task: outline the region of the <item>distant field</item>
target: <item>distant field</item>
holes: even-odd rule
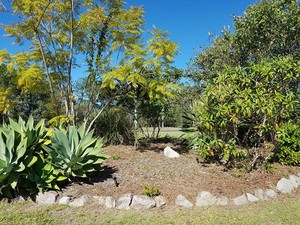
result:
[[[183,128],[175,127],[165,127],[160,129],[160,135],[158,136],[163,137],[167,136],[172,137],[179,137],[184,133],[180,130]],[[147,128],[143,128],[146,133],[147,129],[150,134],[153,132],[153,128],[151,127]],[[142,133],[140,130],[139,136],[143,137],[142,136]]]

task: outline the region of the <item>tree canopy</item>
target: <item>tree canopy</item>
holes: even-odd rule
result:
[[[12,14],[19,18],[11,25],[5,25],[4,28],[8,35],[14,38],[16,43],[21,44],[26,42],[30,44],[29,50],[13,54],[0,50],[0,63],[7,66],[8,71],[15,71],[17,81],[16,83],[23,93],[30,93],[48,88],[52,101],[56,103],[53,114],[59,118],[63,116],[72,123],[78,122],[78,118],[83,118],[86,129],[90,129],[95,120],[101,113],[104,107],[114,99],[122,91],[117,91],[131,85],[133,88],[144,87],[143,91],[152,99],[170,95],[174,85],[168,83],[164,77],[171,69],[170,65],[177,53],[177,44],[171,41],[166,33],[159,29],[155,29],[150,32],[151,37],[147,42],[143,42],[144,12],[142,7],[132,6],[128,8],[123,0],[87,0],[83,1],[75,0],[33,0],[11,1]],[[74,69],[83,63],[87,65],[83,87],[85,95],[80,95],[74,89]],[[7,97],[2,97],[3,107],[2,113],[6,113],[9,108]],[[117,90],[111,95],[106,94],[112,89]],[[79,62],[83,56],[85,57],[84,62]],[[7,96],[7,90],[1,96]]]

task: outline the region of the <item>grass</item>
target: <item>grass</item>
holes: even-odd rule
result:
[[[277,199],[270,201],[236,207],[236,206],[221,207],[188,209],[180,209],[175,207],[171,207],[163,209],[155,209],[144,211],[131,211],[109,210],[93,205],[77,208],[73,208],[66,206],[57,205],[49,206],[39,206],[33,203],[16,203],[10,204],[0,203],[0,224],[86,224],[113,225],[128,224],[132,225],[161,224],[165,225],[170,224],[196,224],[256,224],[291,224],[295,225],[300,224],[300,194],[298,190],[297,196],[281,196]]]
[[[181,128],[173,127],[163,127],[165,128],[161,128],[159,136],[162,137],[169,137],[176,138],[180,137],[183,133],[181,130]],[[141,131],[138,133],[138,137],[140,138],[144,136],[142,132]],[[152,130],[154,129],[150,127],[151,128],[148,128],[148,131],[151,135]],[[147,128],[144,128],[145,132],[147,129]]]

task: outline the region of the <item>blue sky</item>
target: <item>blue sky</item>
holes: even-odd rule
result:
[[[176,67],[185,69],[187,64],[191,58],[199,51],[199,47],[208,45],[209,41],[208,34],[210,32],[219,36],[223,26],[230,26],[233,30],[233,15],[242,15],[245,10],[250,4],[254,4],[258,2],[258,0],[231,0],[227,1],[223,0],[209,0],[211,1],[193,0],[125,0],[128,5],[135,5],[139,6],[143,5],[146,12],[145,16],[146,24],[145,30],[151,29],[153,25],[169,32],[171,40],[172,40],[178,43],[181,54],[177,56],[174,64]],[[0,49],[6,49],[11,52],[16,52],[21,49],[19,46],[11,45],[13,40],[3,36],[4,34],[2,30],[0,30]],[[0,13],[0,23],[11,23],[11,18],[7,16],[7,14]],[[3,3],[7,8],[8,4],[7,0],[2,0]]]

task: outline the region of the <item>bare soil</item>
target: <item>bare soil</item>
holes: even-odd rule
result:
[[[230,198],[238,196],[244,193],[252,193],[259,188],[275,188],[278,180],[291,174],[296,174],[300,172],[300,168],[284,166],[277,164],[274,165],[276,169],[275,173],[269,173],[265,171],[254,171],[250,173],[246,173],[241,171],[225,171],[223,166],[215,164],[210,164],[198,163],[196,159],[197,155],[194,151],[188,151],[181,146],[170,143],[162,143],[158,144],[151,144],[146,147],[140,147],[136,150],[131,146],[109,146],[104,148],[102,152],[111,157],[103,162],[104,170],[95,174],[89,179],[82,181],[75,182],[63,189],[64,194],[75,198],[85,194],[103,196],[112,196],[115,198],[127,193],[138,194],[143,194],[144,190],[144,185],[153,185],[159,188],[162,195],[166,197],[169,201],[174,202],[177,195],[181,194],[191,200],[195,199],[200,191],[208,191],[216,195],[224,195]],[[163,150],[166,146],[170,146],[180,153],[180,157],[173,159],[164,156]]]

